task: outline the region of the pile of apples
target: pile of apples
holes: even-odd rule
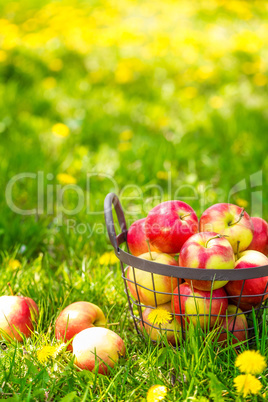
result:
[[[95,304],[88,302],[81,301],[73,303],[64,309],[59,315],[55,324],[55,331],[56,339],[66,343],[67,349],[73,352],[74,358],[74,362],[79,368],[97,372],[101,374],[107,374],[109,370],[118,362],[119,358],[125,354],[125,346],[121,337],[106,327],[107,323],[103,311]],[[0,337],[6,341],[16,340],[22,342],[24,338],[28,338],[32,336],[34,329],[34,324],[38,322],[39,312],[38,307],[34,301],[28,297],[11,295],[0,297]]]
[[[161,203],[152,209],[146,218],[138,220],[130,226],[127,236],[127,242],[129,250],[133,255],[146,260],[152,260],[159,263],[176,266],[190,268],[207,269],[226,269],[230,270],[268,265],[268,225],[266,221],[257,217],[251,218],[244,209],[236,205],[228,203],[219,203],[212,206],[204,212],[199,220],[193,208],[184,202],[176,200]],[[218,324],[221,329],[219,340],[224,342],[227,337],[227,332],[231,330],[234,336],[233,343],[245,340],[247,336],[247,323],[246,314],[268,297],[268,276],[254,279],[223,281],[192,280],[187,278],[181,280],[178,288],[178,279],[171,277],[152,273],[128,266],[126,276],[129,290],[132,296],[141,307],[142,313],[141,326],[142,330],[147,332],[151,339],[156,340],[164,331],[170,343],[175,343],[175,333],[190,320],[196,325],[198,321],[201,328],[213,327]],[[166,310],[171,313],[172,319],[159,327],[148,318],[153,309]],[[178,261],[174,257],[178,255]]]
[[[177,267],[205,269],[238,269],[268,265],[268,223],[260,218],[250,218],[244,209],[232,204],[225,203],[213,205],[204,212],[199,221],[195,212],[190,206],[181,201],[168,201],[160,204],[151,210],[147,217],[134,222],[128,230],[127,241],[130,252],[142,259]],[[195,326],[198,322],[202,328],[207,327],[210,315],[210,328],[218,324],[221,329],[219,341],[226,341],[228,330],[234,334],[233,342],[246,340],[248,327],[246,314],[268,297],[267,287],[268,276],[256,279],[233,281],[180,280],[170,276],[154,274],[132,267],[127,267],[127,279],[129,291],[142,310],[141,328],[149,335],[152,340],[156,340],[165,333],[169,342],[175,344],[178,332],[191,320]],[[107,374],[110,367],[114,366],[125,353],[125,344],[121,337],[107,327],[107,322],[103,312],[96,304],[80,301],[71,304],[60,312],[55,324],[55,333],[56,339],[66,343],[66,348],[73,353],[75,364],[80,368]],[[11,295],[0,297],[0,337],[9,340],[15,339],[20,342],[32,335],[40,313],[35,302],[29,297]],[[152,311],[167,314],[170,319],[164,323],[157,325],[149,319]],[[174,257],[179,254],[178,260]]]

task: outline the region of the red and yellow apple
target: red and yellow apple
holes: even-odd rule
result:
[[[175,289],[171,304],[175,314],[180,314],[176,316],[178,323],[181,323],[181,317],[185,326],[185,321],[190,322],[190,321],[196,326],[199,324],[202,329],[208,328],[209,313],[210,315],[210,321],[209,325],[211,329],[215,324],[219,324],[225,316],[227,310],[228,304],[227,296],[224,288],[217,289],[212,291],[212,297],[210,291],[199,290],[195,289],[187,283],[182,283],[180,287]]]
[[[224,320],[223,318],[222,327],[218,330],[222,329],[223,330],[218,338],[218,342],[226,342],[228,334],[227,333],[228,331],[232,333],[236,338],[232,338],[232,344],[235,344],[239,342],[245,341],[247,338],[247,332],[248,326],[246,317],[243,313],[241,309],[237,309],[237,306],[233,305],[229,305],[227,311],[227,316]]]
[[[246,279],[243,287],[243,280],[229,281],[225,287],[227,294],[231,296],[234,304],[239,304],[239,306],[243,311],[250,310],[254,307],[258,306],[262,300],[265,300],[268,296],[268,294],[264,296],[255,296],[257,295],[261,295],[266,292],[268,292],[268,276],[264,277],[251,279]],[[253,250],[247,250],[239,253],[239,258],[236,262],[235,269],[252,268],[264,265],[268,265],[268,258],[263,254],[257,251]],[[239,299],[242,290],[242,296],[239,303]]]
[[[215,232],[228,237],[227,238],[231,244],[235,253],[237,252],[237,245],[239,240],[239,250],[242,251],[246,249],[250,244],[253,238],[253,225],[251,219],[244,209],[235,205],[227,203],[218,203],[208,208],[201,216],[199,225],[200,229],[200,232]]]
[[[71,304],[62,310],[56,321],[55,326],[55,333],[56,339],[61,340],[65,342],[70,340],[78,333],[87,328],[98,326],[105,326],[106,322],[106,319],[102,310],[96,305],[92,303],[83,301],[79,301]],[[68,346],[68,350],[72,350],[71,342]]]
[[[125,346],[121,337],[114,332],[106,328],[100,327],[91,327],[80,332],[73,338],[73,348],[74,362],[79,368],[91,371],[96,371],[100,374],[107,374],[110,366],[112,369],[118,361],[120,356],[124,356],[125,352]]]
[[[235,265],[235,256],[231,244],[222,236],[214,232],[201,232],[190,237],[182,247],[179,257],[179,265],[184,267],[206,269],[233,269]],[[185,279],[187,283],[191,284],[194,288],[202,290],[210,290],[212,282],[204,280],[197,280]],[[229,281],[215,281],[213,285],[213,289],[217,289],[222,287]]]
[[[159,204],[150,211],[145,222],[145,233],[151,244],[163,253],[174,254],[180,252],[182,246],[189,237],[198,232],[198,219],[194,210],[187,204],[181,201],[176,200],[174,201],[167,201]]]
[[[177,332],[180,327],[179,323],[175,320],[174,315],[171,308],[171,303],[169,302],[155,308],[155,309],[148,307],[144,310],[142,314],[143,322],[141,320],[140,324],[142,331],[145,331],[149,336],[151,340],[156,341],[160,339],[165,336],[169,343],[175,345],[178,340],[178,336]]]
[[[258,251],[266,255],[268,255],[268,223],[263,219],[257,217],[253,217],[251,218],[254,228],[253,239],[247,249],[249,250],[253,250]]]
[[[138,256],[147,252],[149,252],[149,246],[151,251],[158,251],[150,242],[148,247],[148,242],[145,232],[145,222],[146,218],[144,218],[136,221],[130,226],[128,231],[127,234],[127,243],[130,251],[132,255],[137,256]]]
[[[175,288],[177,284],[177,279],[157,274],[153,274],[153,280],[150,272],[143,271],[133,267],[128,266],[127,271],[127,282],[129,290],[132,296],[141,303],[147,305],[154,306],[161,304],[168,303],[171,299],[171,293]],[[155,262],[174,266],[178,265],[175,259],[171,256],[167,254],[161,253],[154,252],[150,253],[146,253],[139,256],[142,259],[155,261]],[[170,294],[162,294],[157,292],[166,292]]]
[[[39,315],[39,311],[37,306],[35,302],[29,297],[17,296],[4,296],[0,297],[0,334],[3,338],[7,339],[15,339],[21,342],[23,339],[22,335],[24,335],[26,338],[31,336],[34,328],[33,324],[37,321]]]

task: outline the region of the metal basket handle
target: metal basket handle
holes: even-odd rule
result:
[[[121,241],[119,241],[119,237],[122,238],[122,237],[126,240],[127,231],[127,227],[123,210],[120,202],[116,194],[110,192],[106,197],[104,203],[104,208],[105,220],[108,233],[110,240],[112,245],[118,254],[119,249],[119,245]],[[112,206],[114,206],[119,224],[121,229],[121,232],[117,237],[114,223]]]

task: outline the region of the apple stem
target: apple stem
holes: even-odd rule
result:
[[[213,237],[212,237],[206,241],[205,247],[206,249],[209,242],[210,241],[214,239],[219,238],[226,237],[221,235],[221,234],[219,234],[217,235]]]
[[[232,223],[233,222],[229,223],[228,222],[228,226],[232,226],[240,222],[240,221],[243,217],[245,213],[245,209],[243,207],[242,210],[239,216],[238,220]]]
[[[107,322],[106,327],[112,326],[115,326],[120,325],[120,322],[115,322],[117,323],[108,323]]]
[[[189,216],[193,213],[189,212],[191,213],[188,213],[184,215],[180,216],[180,218],[181,220],[188,216]]]
[[[14,296],[14,292],[11,286],[10,282],[8,282],[7,285],[9,288],[11,295]]]
[[[149,252],[151,260],[153,260],[152,253],[151,254],[150,244],[148,239],[146,239],[146,240],[148,247]]]
[[[237,259],[239,259],[239,253],[240,241],[237,241],[237,251],[236,256],[237,254]]]

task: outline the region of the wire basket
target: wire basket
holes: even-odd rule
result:
[[[183,338],[187,331],[189,321],[202,323],[201,328],[210,330],[218,324],[225,322],[228,327],[226,311],[222,315],[220,309],[214,314],[211,306],[219,299],[226,301],[222,302],[234,305],[233,314],[227,314],[231,321],[228,329],[236,338],[232,339],[234,343],[238,342],[240,332],[245,334],[245,328],[236,328],[236,322],[240,315],[246,317],[247,325],[247,339],[249,343],[253,343],[257,328],[259,333],[267,307],[266,298],[268,301],[268,279],[263,293],[251,295],[242,294],[247,280],[268,277],[268,265],[252,268],[228,270],[224,269],[202,269],[168,265],[140,258],[130,254],[127,242],[127,227],[123,209],[117,196],[112,192],[106,196],[104,204],[105,220],[108,234],[116,255],[119,259],[130,312],[137,332],[141,336],[145,337],[145,332],[149,333],[148,328],[152,331],[154,329],[158,330],[162,328],[144,316],[144,311],[149,309],[152,311],[162,305],[164,298],[173,300],[173,306],[175,301],[179,307],[179,312],[171,311],[172,318],[177,324],[177,330]],[[241,293],[235,297],[228,295],[215,297],[211,291],[209,295],[184,294],[181,292],[183,280],[190,280],[211,281],[211,286],[216,281],[242,281]],[[199,299],[205,304],[208,298],[209,306],[201,315],[197,308],[196,313],[186,315],[182,307],[186,297],[197,307]],[[172,290],[168,292],[160,292],[156,287],[156,281],[159,276],[170,277],[173,284]],[[248,297],[258,298],[258,305],[253,308],[239,310],[244,301]],[[151,276],[151,287],[144,286],[137,278],[137,273],[142,271],[144,275]],[[141,291],[149,292],[153,299],[153,303],[146,303],[141,297]],[[113,216],[113,206],[116,213],[121,232],[116,234]],[[170,332],[174,333],[174,329],[165,327],[166,334]],[[125,242],[127,252],[121,248]],[[131,271],[132,275],[127,276],[127,270]],[[224,333],[220,329],[219,334]]]

